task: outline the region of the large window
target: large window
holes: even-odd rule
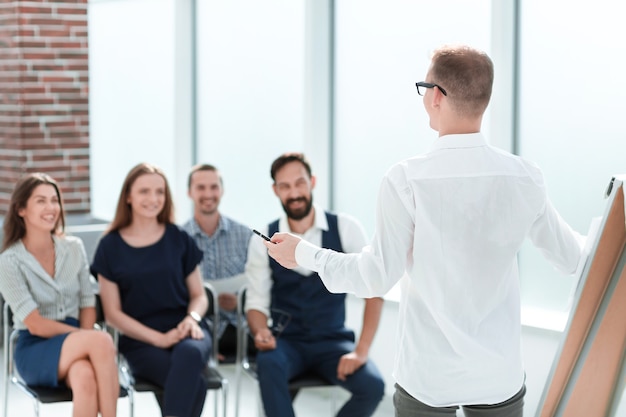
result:
[[[255,227],[261,227],[277,216],[282,210],[271,190],[270,165],[277,156],[288,151],[302,151],[304,137],[303,122],[305,59],[305,2],[300,0],[271,0],[260,2],[254,0],[198,1],[197,25],[198,29],[197,60],[198,88],[198,148],[197,161],[216,164],[222,172],[225,183],[225,194],[221,208],[223,212]]]
[[[433,50],[443,44],[465,43],[490,52],[491,40],[491,0],[474,1],[450,0],[440,2],[391,0],[385,1],[342,0],[336,3],[335,97],[336,101],[334,159],[335,209],[355,216],[362,222],[370,235],[374,233],[376,197],[381,179],[390,166],[401,160],[427,151],[438,134],[429,128],[428,117],[423,107],[422,98],[416,93],[415,82],[424,80]],[[489,115],[485,116],[483,131],[489,136]],[[398,295],[396,286],[388,296],[395,299]]]
[[[176,143],[174,139],[174,125],[173,106],[175,95],[173,79],[175,59],[174,5],[170,0],[91,1],[89,7],[90,113],[91,189],[92,214],[104,219],[112,219],[124,177],[131,167],[140,162],[152,162],[163,168],[172,182],[175,170]],[[150,10],[150,18],[146,19],[146,10]]]
[[[438,134],[429,128],[428,118],[423,106],[421,97],[416,94],[415,82],[424,80],[433,49],[445,43],[465,43],[490,52],[491,38],[491,0],[474,1],[450,0],[437,2],[395,0],[383,1],[343,0],[336,2],[336,76],[335,178],[335,209],[349,213],[359,218],[371,235],[374,231],[376,196],[381,179],[388,168],[397,162],[428,150]],[[487,135],[489,121],[484,123]]]
[[[623,96],[626,91],[626,46],[623,41],[626,31],[622,21],[621,5],[609,0],[597,0],[590,8],[588,4],[563,0],[549,1],[521,1],[520,100],[519,150],[522,156],[537,163],[544,172],[549,194],[554,204],[566,221],[584,235],[587,231],[592,217],[603,215],[605,204],[603,194],[612,175],[625,172],[624,155],[626,151],[626,127],[621,121],[623,117]],[[523,303],[527,306],[566,312],[573,289],[573,279],[556,272],[534,248],[529,245],[521,252],[520,263],[522,278]]]

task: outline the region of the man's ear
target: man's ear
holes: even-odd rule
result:
[[[276,184],[274,184],[276,183],[272,184],[272,189],[275,195],[275,196],[279,197],[277,190]]]
[[[316,184],[316,176],[312,175],[310,179],[311,185],[311,189],[315,189],[314,188]]]
[[[437,87],[433,88],[432,103],[433,107],[439,108],[443,99],[444,95],[443,94]]]

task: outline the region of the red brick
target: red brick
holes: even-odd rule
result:
[[[62,82],[73,83],[75,79],[73,76],[60,76],[62,75],[48,76],[45,75],[41,77],[41,81],[44,83],[57,83]]]
[[[72,49],[85,48],[82,42],[72,40],[68,39],[52,39],[47,43],[49,48],[59,51],[63,51],[66,49]]]
[[[76,122],[73,120],[63,120],[61,121],[47,121],[43,123],[46,128],[67,127],[72,127],[76,125]]]
[[[44,28],[40,28],[39,31],[39,36],[43,38],[50,37],[50,38],[57,37],[69,37],[71,33],[69,28],[63,27],[59,28],[51,27],[48,27]]]
[[[51,60],[56,59],[57,55],[54,51],[50,51],[42,50],[41,51],[33,52],[24,52],[23,55],[23,59],[26,60]]]
[[[59,17],[54,17],[51,15],[44,17],[40,17],[43,15],[36,15],[36,17],[31,15],[27,15],[20,18],[21,23],[26,25],[41,26],[65,26],[65,20]]]
[[[85,20],[65,20],[64,23],[66,26],[71,27],[80,27],[87,28],[87,21]]]
[[[63,59],[79,60],[84,61],[86,62],[88,57],[87,50],[83,49],[76,48],[72,50],[63,50],[61,51],[56,54],[58,58]]]
[[[46,47],[46,43],[42,41],[36,40],[18,40],[15,46],[19,48],[44,48]]]
[[[54,104],[54,99],[49,97],[39,97],[41,96],[31,97],[25,95],[23,99],[23,104],[28,105],[37,105]]]
[[[53,71],[61,73],[64,69],[65,69],[63,64],[61,63],[56,63],[55,61],[51,61],[47,63],[41,63],[33,64],[31,68],[33,72],[38,72]]]
[[[56,9],[58,14],[69,15],[86,15],[87,13],[87,8],[85,7],[71,8],[64,8],[60,7]]]
[[[37,6],[28,6],[21,4],[20,5],[18,1],[17,9],[17,13],[18,15],[27,14],[51,14],[52,10],[51,7]]]
[[[23,87],[21,90],[22,93],[29,94],[36,94],[34,93],[45,94],[46,92],[46,87],[42,85],[36,85],[38,86],[33,86]]]

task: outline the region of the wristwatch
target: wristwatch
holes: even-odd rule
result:
[[[201,323],[202,319],[200,315],[196,312],[194,311],[190,311],[188,314],[191,318],[195,320],[198,324]]]

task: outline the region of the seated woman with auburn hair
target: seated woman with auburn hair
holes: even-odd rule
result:
[[[61,195],[56,182],[46,174],[33,173],[27,175],[16,184],[4,223],[4,238],[0,260],[0,292],[13,311],[14,327],[20,330],[15,349],[15,365],[20,375],[28,385],[54,387],[64,382],[73,392],[73,416],[115,417],[119,390],[115,347],[109,334],[93,329],[96,317],[94,292],[89,273],[88,264],[82,241],[78,238],[62,235],[65,223]]]
[[[162,387],[164,391],[160,405],[163,416],[198,417],[202,414],[208,382],[203,372],[210,355],[212,344],[206,323],[202,319],[207,309],[207,300],[198,266],[203,256],[190,236],[173,224],[173,207],[171,195],[165,176],[159,168],[143,163],[130,170],[123,184],[114,219],[98,246],[91,270],[98,274],[101,298],[107,322],[121,332],[119,348],[126,358],[133,374]]]

